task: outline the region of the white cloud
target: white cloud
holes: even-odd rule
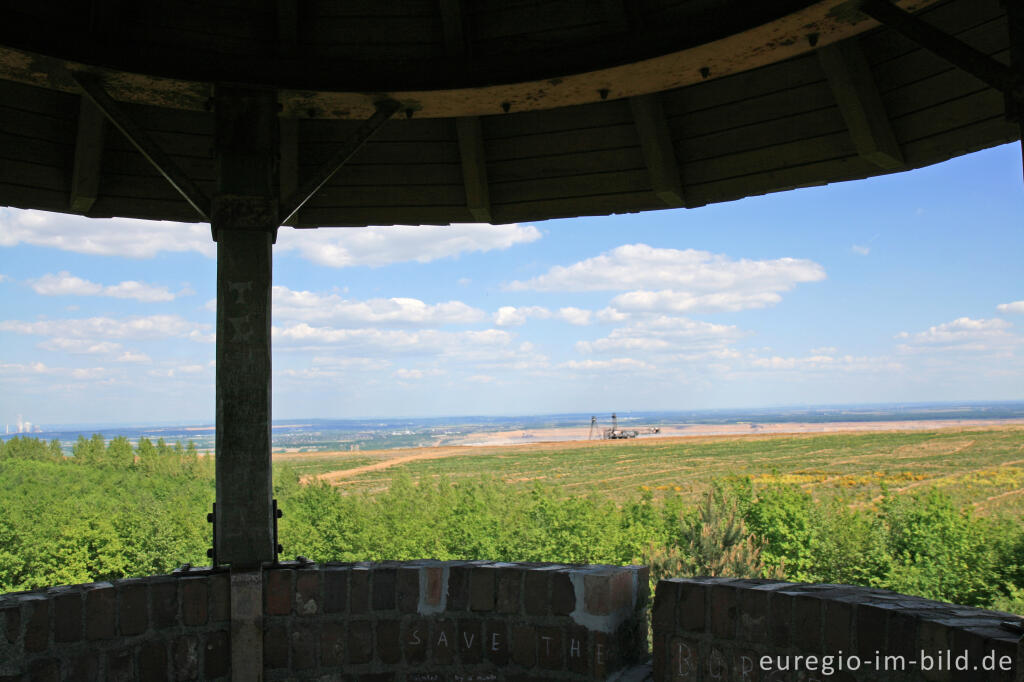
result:
[[[932,345],[940,344],[957,345],[982,341],[989,341],[1006,339],[1012,336],[1008,331],[1013,325],[1006,321],[998,318],[982,319],[974,319],[967,317],[962,317],[952,321],[933,326],[925,331],[916,333],[900,332],[896,338],[905,340],[912,344],[919,345],[923,344]]]
[[[42,342],[37,346],[45,350],[65,352],[77,354],[109,354],[122,350],[122,344],[106,341],[98,341],[87,339],[75,339],[60,337],[54,337]]]
[[[676,317],[659,316],[648,319],[641,320],[631,325],[615,329],[606,337],[592,341],[581,341],[576,344],[577,350],[581,353],[634,351],[656,353],[670,353],[724,347],[741,337],[743,333],[736,326],[715,324]]]
[[[592,311],[582,309],[573,307],[564,307],[559,310],[559,317],[570,324],[578,326],[585,326],[591,324]]]
[[[662,289],[689,294],[724,292],[749,295],[790,290],[796,283],[823,280],[826,274],[820,265],[806,259],[783,258],[772,260],[733,260],[723,255],[690,249],[686,250],[655,248],[642,243],[621,246],[595,257],[567,266],[555,266],[545,274],[526,281],[514,281],[507,285],[508,290],[575,291]]]
[[[73,319],[45,320],[32,322],[13,320],[0,321],[0,331],[47,336],[63,339],[109,339],[113,338],[138,339],[161,339],[173,337],[183,337],[198,340],[206,340],[210,337],[203,330],[209,329],[210,325],[194,323],[176,315],[154,315],[121,318],[97,317]]]
[[[369,299],[362,301],[347,300],[336,294],[323,294],[307,291],[295,291],[283,286],[274,286],[272,290],[273,314],[275,318],[308,322],[322,322],[337,325],[394,324],[431,325],[448,324],[463,324],[481,321],[485,316],[484,312],[457,301],[431,304],[412,298]]]
[[[866,256],[870,254],[870,246],[852,245],[850,250],[854,253],[859,255]]]
[[[359,350],[361,355],[370,356],[401,354],[444,355],[460,356],[470,352],[475,349],[505,347],[511,344],[511,336],[505,331],[493,329],[480,331],[447,332],[430,329],[414,331],[402,330],[385,330],[373,328],[343,329],[328,327],[315,327],[303,322],[292,325],[272,328],[273,338],[283,343],[306,345],[337,345]]]
[[[630,358],[614,358],[607,360],[594,360],[590,359],[582,361],[569,361],[559,365],[560,368],[575,370],[610,370],[633,371],[643,369],[653,369],[654,366],[645,362]]]
[[[125,351],[116,358],[116,361],[126,363],[133,363],[148,364],[152,362],[151,358],[147,355],[143,353],[136,353],[129,351]]]
[[[94,380],[109,375],[109,369],[102,367],[80,368],[52,367],[40,362],[26,364],[12,363],[0,364],[0,375],[11,377],[37,377],[41,375],[59,377],[64,377],[79,380]]]
[[[541,238],[541,232],[531,225],[456,224],[448,226],[398,226],[351,228],[327,228],[316,230],[297,230],[283,227],[279,233],[276,251],[297,251],[302,257],[320,265],[331,267],[369,266],[378,267],[394,263],[413,261],[421,263],[457,256],[464,253],[506,249],[514,245],[529,243]]]
[[[420,380],[429,377],[433,377],[442,375],[446,373],[443,369],[413,369],[401,368],[393,371],[392,376],[401,380]]]
[[[590,324],[592,311],[571,307],[564,307],[555,312],[541,306],[528,306],[522,307],[502,306],[494,313],[493,318],[495,324],[500,327],[521,326],[530,318],[543,319],[551,319],[556,318],[577,326],[584,326]]]
[[[47,274],[29,282],[34,291],[39,294],[51,296],[58,295],[101,296],[125,299],[133,299],[143,302],[158,302],[175,300],[176,295],[164,287],[133,281],[123,281],[115,285],[102,285],[72,275],[65,270],[55,274]],[[185,294],[190,290],[186,288],[180,294]]]
[[[500,327],[515,326],[521,326],[526,322],[527,318],[532,317],[542,319],[549,319],[552,315],[551,311],[543,307],[537,306],[522,307],[506,306],[502,306],[494,313],[493,318],[495,324]]]
[[[10,277],[4,274],[0,273],[0,282],[2,282],[10,280]]]
[[[976,319],[962,317],[955,320],[930,327],[925,331],[914,333],[902,332],[895,337],[903,342],[897,347],[901,353],[918,354],[939,352],[946,353],[992,354],[1004,358],[1013,357],[1016,349],[1024,344],[1024,337],[1013,332],[1011,323],[1000,318]]]
[[[491,383],[495,381],[495,377],[488,375],[481,374],[477,374],[467,377],[466,380],[468,382],[485,384],[483,383]]]
[[[389,361],[378,358],[360,357],[347,356],[315,356],[312,361],[313,366],[340,369],[356,369],[370,371],[376,371],[387,368],[392,364]]]
[[[997,311],[1004,313],[1024,313],[1024,300],[1001,304],[997,306]]]
[[[665,313],[680,313],[726,311],[732,312],[746,309],[761,308],[781,302],[781,296],[773,292],[744,293],[740,292],[724,292],[696,295],[691,293],[668,290],[654,291],[639,290],[615,296],[610,303],[610,307],[618,311],[630,313],[642,312]]]
[[[784,357],[780,356],[760,357],[750,357],[749,362],[750,366],[758,369],[790,371],[794,370],[806,373],[819,371],[860,373],[869,372],[888,372],[899,371],[903,369],[903,365],[884,357],[856,356],[849,355],[837,356],[816,354],[812,354],[804,357]]]
[[[211,238],[209,226],[205,224],[193,224],[162,221],[149,221],[123,218],[93,219],[64,214],[6,208],[0,208],[0,246],[14,246],[21,243],[87,254],[136,258],[150,258],[161,252],[196,252],[209,257],[215,256],[215,245]]]

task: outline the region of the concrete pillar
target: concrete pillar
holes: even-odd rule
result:
[[[276,95],[273,91],[217,86],[214,99],[218,191],[212,202],[211,223],[217,246],[216,450],[216,555],[219,563],[230,564],[233,570],[258,568],[261,562],[274,560],[270,442],[271,426],[271,315],[272,247],[278,224],[278,132]]]

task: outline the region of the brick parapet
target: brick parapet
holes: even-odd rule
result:
[[[618,671],[647,658],[647,568],[463,561],[419,561],[339,564],[284,563],[266,567],[262,576],[265,680],[321,677],[357,680],[440,681],[607,679]],[[230,677],[230,584],[227,570],[193,569],[173,574],[0,595],[0,680],[218,680]]]
[[[230,624],[226,614],[228,572],[198,571],[190,573],[103,582],[0,595],[0,682],[19,680],[93,680],[228,679]]]
[[[713,578],[680,578],[659,581],[652,612],[654,681],[659,682],[707,682],[713,680],[801,680],[874,681],[927,680],[1013,682],[1024,680],[1024,653],[1018,616],[898,594],[883,590],[840,585],[798,584],[775,581]],[[994,662],[997,669],[985,669],[986,662]],[[825,675],[826,659],[833,672]]]
[[[289,564],[267,572],[264,584],[266,642],[272,650],[266,658],[266,680],[289,679],[299,670],[308,675],[350,675],[354,679],[442,681],[469,680],[563,680],[605,679],[625,667],[647,659],[647,568],[588,565],[533,564],[480,561],[421,561],[412,562]]]

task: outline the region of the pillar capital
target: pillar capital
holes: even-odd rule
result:
[[[271,232],[272,242],[276,242],[277,230],[279,223],[279,200],[275,197],[234,194],[219,194],[211,200],[211,228],[214,241],[218,241],[218,232],[223,229]]]

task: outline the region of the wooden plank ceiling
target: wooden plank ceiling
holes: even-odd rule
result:
[[[608,99],[576,106],[452,118],[394,117],[301,210],[292,222],[301,227],[478,222],[504,223],[704,205],[753,195],[913,169],[1020,138],[1020,129],[1005,119],[1003,95],[886,28],[877,28],[842,42],[750,70],[652,94]],[[278,41],[282,54],[305,44],[333,57],[358,48],[360,59],[415,60],[428,53],[435,60],[466,60],[471,55],[510,56],[555,49],[561,39],[596,48],[611,35],[625,35],[682,12],[683,2],[597,2],[603,15],[592,21],[594,0],[550,3],[557,11],[546,13],[537,1],[485,3],[469,11],[451,0],[404,3],[390,42],[374,40],[369,18],[399,4],[367,2],[314,2],[289,16],[289,2],[278,3],[277,12],[294,31],[291,35],[251,35],[251,24],[216,49],[243,52],[253,40]],[[126,139],[75,93],[0,79],[0,205],[84,214],[195,221],[193,210]],[[134,120],[208,196],[214,195],[213,116],[207,111],[123,103]],[[282,118],[281,182],[284,195],[322,164],[360,123],[358,118],[291,117]],[[949,0],[928,5],[918,16],[998,60],[1009,61],[1006,19],[999,0]],[[181,12],[174,19],[197,46],[213,44],[201,18]],[[193,3],[205,13],[238,11],[238,3]],[[144,36],[149,24],[138,11],[130,16]]]

